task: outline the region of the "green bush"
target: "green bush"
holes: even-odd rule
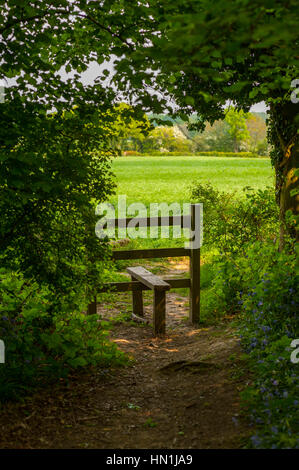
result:
[[[217,301],[217,308],[239,314],[238,319],[241,341],[251,372],[251,382],[242,394],[242,406],[255,427],[255,433],[252,437],[249,446],[255,448],[299,448],[298,429],[298,365],[290,361],[292,340],[299,337],[299,282],[298,261],[296,255],[288,252],[279,252],[277,244],[262,242],[246,244],[246,255],[240,254],[223,255],[222,261],[218,263],[213,283],[215,297]]]
[[[221,253],[241,253],[246,254],[245,249],[245,245],[249,242],[254,242],[257,240],[265,240],[270,236],[275,237],[278,232],[278,209],[275,200],[274,190],[271,188],[255,191],[249,187],[243,188],[244,197],[240,198],[236,193],[230,193],[222,192],[212,187],[210,183],[193,182],[189,190],[192,202],[196,202],[203,203],[204,219],[204,242],[205,246],[216,248]]]
[[[104,367],[125,363],[125,356],[107,339],[108,329],[108,324],[100,321],[97,315],[86,315],[81,313],[84,308],[84,297],[79,295],[71,311],[68,299],[59,302],[59,308],[53,310],[52,295],[46,287],[41,287],[36,283],[30,282],[17,273],[9,273],[3,269],[0,272],[0,338],[5,342],[5,364],[0,364],[0,401],[18,398],[34,387],[49,383],[57,377],[66,377],[69,371],[73,369],[94,366]]]
[[[242,394],[242,404],[255,429],[249,445],[254,448],[299,448],[298,429],[298,365],[291,362],[290,358],[292,350],[290,346],[293,339],[299,338],[299,283],[298,256],[294,252],[292,244],[288,244],[285,252],[279,252],[276,240],[278,229],[278,212],[275,204],[273,191],[269,189],[253,192],[246,187],[244,192],[245,198],[238,200],[234,194],[222,193],[218,191],[209,184],[194,183],[191,190],[193,200],[204,204],[204,245],[217,251],[213,261],[214,272],[211,289],[213,296],[212,310],[216,313],[222,311],[239,315],[241,343],[246,353],[247,360],[252,372],[251,384]]]
[[[229,152],[209,151],[199,151],[201,152],[196,152],[196,155],[209,156],[229,157],[248,158],[259,158],[259,155],[251,152]]]
[[[290,343],[299,336],[299,279],[296,256],[288,253],[279,253],[276,247],[265,247],[259,246],[253,248],[249,254],[248,263],[248,272],[242,281],[247,290],[240,295],[240,300],[242,304],[241,333],[242,344],[248,356],[253,374],[253,379],[249,388],[242,394],[243,404],[255,425],[256,433],[251,439],[251,446],[257,448],[299,448],[298,429],[298,364],[292,363],[290,359],[291,352]]]

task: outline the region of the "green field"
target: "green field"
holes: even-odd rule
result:
[[[218,157],[200,157],[188,156],[184,157],[120,157],[114,161],[113,168],[117,178],[118,187],[117,194],[127,194],[128,202],[141,201],[147,204],[151,202],[188,202],[189,198],[188,188],[193,181],[209,182],[219,190],[228,191],[238,190],[240,193],[243,187],[248,186],[259,189],[274,185],[274,171],[271,166],[270,160],[266,158],[257,159]]]
[[[262,189],[268,186],[274,186],[274,172],[271,166],[270,160],[265,158],[257,159],[214,157],[191,157],[120,157],[114,161],[113,168],[117,178],[118,185],[117,194],[122,195],[127,195],[127,203],[142,202],[148,205],[152,202],[189,202],[190,196],[188,189],[193,181],[209,182],[216,188],[223,191],[237,191],[242,198],[242,188],[249,186],[256,189]],[[201,268],[201,290],[202,320],[215,321],[217,314],[214,308],[214,300],[215,296],[211,282],[214,276],[214,267],[210,260],[214,252],[203,244],[202,257],[204,263]],[[165,247],[184,246],[184,238],[160,238],[150,238],[148,231],[148,237],[133,239],[123,249],[160,248]],[[138,260],[137,264],[150,265],[153,272],[160,273],[162,266],[167,270],[170,266],[167,259],[161,260]],[[119,268],[122,272],[130,264],[136,265],[136,260],[117,263]],[[188,295],[188,289],[176,290],[183,295]],[[114,279],[123,280],[122,275],[114,273]],[[117,207],[117,201],[115,196],[111,200]]]

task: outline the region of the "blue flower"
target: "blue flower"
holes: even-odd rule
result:
[[[258,424],[262,424],[265,422],[259,417],[256,418],[256,423]]]
[[[254,446],[259,447],[257,446],[261,445],[261,438],[260,440],[259,436],[255,435],[251,437],[251,440]]]
[[[239,422],[238,424],[238,419],[236,417],[232,417],[232,420],[235,425],[238,426]]]

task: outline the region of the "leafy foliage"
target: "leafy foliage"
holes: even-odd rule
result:
[[[224,121],[216,121],[213,125],[207,124],[205,131],[201,132],[189,130],[187,124],[178,118],[170,125],[157,126],[145,136],[140,125],[137,120],[133,125],[127,125],[125,133],[120,133],[119,146],[125,155],[130,155],[134,151],[138,154],[156,155],[157,152],[164,153],[171,153],[178,152],[183,155],[192,154],[198,154],[204,151],[228,152],[233,153],[240,153],[240,149],[245,150],[249,150],[253,153],[264,155],[268,154],[266,139],[266,125],[264,120],[257,114],[247,113],[246,115],[240,111],[229,108]],[[152,117],[152,123],[155,123],[154,117]],[[195,115],[192,122],[196,122]],[[164,115],[160,115],[161,120]]]
[[[126,359],[116,346],[107,340],[108,324],[104,322],[100,322],[97,315],[87,316],[80,312],[86,307],[86,303],[84,290],[77,290],[71,305],[68,298],[61,298],[59,304],[55,309],[50,291],[46,287],[41,288],[37,283],[26,280],[20,273],[9,273],[2,268],[0,274],[0,333],[6,347],[6,361],[4,366],[0,368],[0,402],[20,397],[34,386],[42,386],[50,383],[57,377],[66,377],[69,371],[89,366],[97,366],[104,367],[126,363]]]
[[[240,150],[240,144],[243,142],[249,141],[250,135],[246,125],[246,118],[248,118],[248,114],[244,113],[242,110],[238,111],[232,108],[229,108],[225,116],[225,121],[228,123],[229,127],[228,131],[232,138],[234,142],[235,150],[238,151]]]
[[[70,2],[63,0],[27,3],[9,0],[0,7],[0,79],[11,80],[5,90],[5,99],[0,102],[0,209],[2,214],[0,226],[0,260],[1,264],[0,299],[3,314],[1,339],[6,341],[7,363],[1,370],[1,393],[4,398],[20,394],[22,388],[46,378],[55,369],[56,376],[64,372],[65,366],[74,367],[112,361],[116,354],[114,348],[105,340],[105,332],[95,317],[86,317],[81,314],[105,273],[108,251],[106,241],[99,242],[94,233],[95,219],[94,210],[97,203],[104,201],[114,192],[115,185],[110,166],[112,157],[117,154],[111,143],[118,130],[115,124],[119,116],[114,107],[115,91],[98,81],[93,86],[83,85],[79,77],[94,56],[89,39],[94,44],[89,26],[94,23],[77,8],[90,2]],[[111,54],[109,28],[101,28],[103,43],[101,59]],[[72,77],[63,78],[61,71],[73,72]]]
[[[207,119],[211,124],[225,116],[225,106],[228,101],[235,105],[236,109],[247,113],[253,104],[263,101],[270,106],[270,142],[273,146],[273,159],[277,175],[277,196],[280,206],[280,219],[284,224],[286,211],[291,210],[294,215],[298,214],[298,195],[291,196],[291,191],[298,186],[298,178],[293,175],[299,164],[298,139],[298,104],[291,102],[292,80],[297,79],[298,67],[298,56],[296,52],[298,44],[298,8],[295,0],[282,4],[279,0],[261,5],[259,1],[240,0],[234,3],[217,0],[190,1],[183,5],[179,0],[166,5],[157,1],[149,2],[147,19],[143,19],[143,41],[136,40],[133,49],[128,51],[125,61],[132,66],[123,70],[124,60],[120,58],[117,67],[118,75],[114,78],[121,86],[130,84],[130,93],[133,97],[147,76],[147,83],[156,83],[156,89],[162,93],[161,103],[165,103],[165,108],[187,122],[194,112],[199,112],[200,120],[190,123],[191,129],[199,128],[203,129]],[[151,105],[153,101],[149,91],[140,97],[145,107]],[[147,22],[150,17],[156,19],[150,28]]]
[[[222,253],[235,253],[246,255],[246,243],[258,240],[263,240],[267,239],[269,233],[277,234],[278,228],[277,222],[278,214],[278,210],[275,201],[274,192],[271,188],[255,191],[249,187],[243,188],[244,196],[242,199],[235,193],[227,193],[219,191],[212,187],[210,183],[200,183],[194,182],[190,190],[191,201],[203,203],[205,217],[204,228],[204,233],[205,245],[211,247],[216,247]]]
[[[104,245],[100,245],[93,234],[95,220],[93,214],[94,201],[101,201],[114,191],[114,183],[110,168],[110,151],[104,144],[102,135],[107,132],[103,124],[93,125],[90,121],[86,123],[80,119],[80,110],[78,108],[67,114],[40,117],[34,110],[27,117],[27,112],[16,115],[13,122],[6,121],[7,127],[1,128],[2,137],[0,175],[1,179],[0,190],[0,204],[2,215],[0,233],[1,254],[2,264],[13,269],[20,269],[29,277],[33,276],[41,282],[46,282],[56,288],[63,290],[74,283],[83,282],[86,271],[84,267],[92,253],[94,257],[103,258]],[[10,144],[8,135],[10,128],[14,126],[16,133],[14,141]],[[3,105],[10,112],[11,102]],[[3,118],[7,115],[4,111]]]
[[[296,258],[288,253],[278,253],[274,246],[264,247],[257,245],[251,249],[249,259],[251,274],[246,280],[246,294],[242,295],[243,306],[242,311],[241,333],[242,343],[248,355],[254,376],[254,380],[249,388],[243,393],[243,403],[257,429],[256,433],[251,439],[251,445],[256,448],[299,448],[298,432],[298,381],[297,364],[292,363],[290,359],[292,349],[290,345],[292,340],[298,336],[299,326],[299,293],[298,288],[299,282]]]

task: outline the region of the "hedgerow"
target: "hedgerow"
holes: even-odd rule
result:
[[[170,156],[209,156],[214,157],[212,156],[224,157],[247,158],[264,158],[266,157],[250,152],[228,152],[210,151],[190,152],[186,151],[164,152],[156,151],[154,150],[149,153],[142,153],[132,150],[123,152],[123,156],[149,156],[153,157],[157,156],[161,156],[165,157]]]
[[[221,307],[238,315],[241,345],[251,373],[250,385],[242,392],[242,404],[246,416],[254,426],[255,432],[251,438],[249,446],[255,448],[299,448],[298,429],[298,386],[298,363],[291,362],[292,340],[299,338],[299,275],[296,255],[285,252],[279,252],[276,244],[264,242],[247,243],[243,250],[248,254],[224,255],[214,280],[215,294]]]
[[[246,416],[251,422],[255,431],[248,445],[253,448],[299,448],[298,427],[299,419],[298,380],[299,364],[291,361],[292,341],[299,338],[299,283],[298,254],[293,244],[286,244],[284,251],[279,251],[277,238],[278,228],[278,216],[274,198],[274,192],[270,188],[255,192],[245,188],[245,200],[238,200],[233,194],[221,193],[209,184],[193,183],[191,190],[191,200],[204,203],[205,218],[204,233],[205,247],[216,249],[217,255],[213,257],[212,308],[214,312],[228,312],[236,315],[244,355],[251,373],[249,385],[242,393],[242,405]]]

